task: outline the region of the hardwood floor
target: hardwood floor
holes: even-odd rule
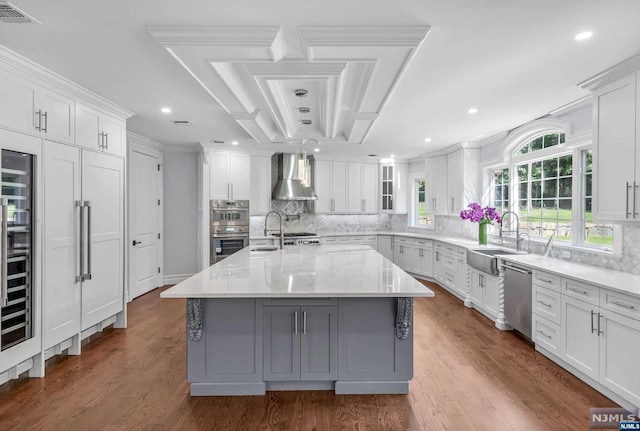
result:
[[[160,288],[129,303],[129,329],[111,329],[83,348],[81,357],[63,357],[48,367],[45,379],[26,379],[0,388],[0,430],[103,430],[120,429],[143,430],[434,430],[584,430],[589,429],[589,407],[614,407],[614,403],[536,352],[514,334],[496,330],[491,322],[436,285],[426,283],[436,294],[436,298],[421,298],[415,300],[415,375],[408,395],[337,396],[328,391],[298,392],[271,392],[263,397],[190,397],[185,368],[184,300],[159,299]]]

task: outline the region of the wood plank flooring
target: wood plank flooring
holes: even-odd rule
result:
[[[436,294],[436,298],[420,298],[415,301],[415,373],[408,396],[395,395],[337,396],[329,391],[297,392],[269,392],[266,396],[191,398],[186,380],[185,359],[184,300],[159,299],[160,288],[129,303],[129,329],[110,329],[84,348],[81,356],[61,358],[47,367],[45,379],[26,379],[0,387],[0,430],[244,430],[548,430],[588,430],[589,407],[614,407],[614,403],[536,352],[515,335],[496,330],[491,322],[436,285],[426,283]]]

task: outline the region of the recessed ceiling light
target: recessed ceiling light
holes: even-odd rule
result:
[[[425,142],[428,143],[430,143],[432,141],[431,138],[425,138]]]
[[[171,108],[167,107],[162,107],[161,110],[161,112],[166,114],[171,113]]]
[[[320,152],[320,148],[316,148],[315,147],[314,152]]]
[[[585,40],[591,38],[593,34],[593,32],[589,31],[585,31],[579,33],[574,36],[574,40],[581,41],[581,40]]]
[[[232,141],[231,144],[235,146],[236,145],[238,145],[238,141]]]
[[[393,158],[395,157],[394,154],[389,154],[391,155],[388,157]]]
[[[478,112],[478,109],[474,107],[470,108],[468,110],[469,115],[470,114],[474,114]]]

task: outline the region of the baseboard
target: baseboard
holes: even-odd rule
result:
[[[194,273],[190,273],[188,274],[175,274],[165,275],[163,278],[163,285],[176,284],[181,282],[194,275]]]

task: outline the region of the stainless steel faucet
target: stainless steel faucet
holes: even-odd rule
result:
[[[269,232],[278,232],[279,234],[280,242],[279,240],[280,248],[281,249],[283,249],[284,239],[283,220],[282,215],[277,211],[273,210],[268,212],[265,216],[264,232],[264,236],[267,236]],[[278,215],[280,222],[279,231],[273,230],[268,230],[267,227],[267,223],[269,215],[271,214],[274,213]]]
[[[531,254],[531,247],[530,236],[528,233],[524,232],[522,232],[521,234],[520,232],[519,238],[526,235],[527,239],[527,253],[530,254]],[[521,241],[525,240],[524,239],[523,237]]]
[[[523,240],[520,236],[519,218],[516,212],[511,211],[507,211],[502,214],[501,218],[500,229],[499,235],[501,243],[503,242],[503,233],[507,232],[508,233],[515,233],[516,243],[516,250],[521,252],[521,241]],[[506,215],[513,214],[516,219],[516,230],[503,230],[503,223]]]

